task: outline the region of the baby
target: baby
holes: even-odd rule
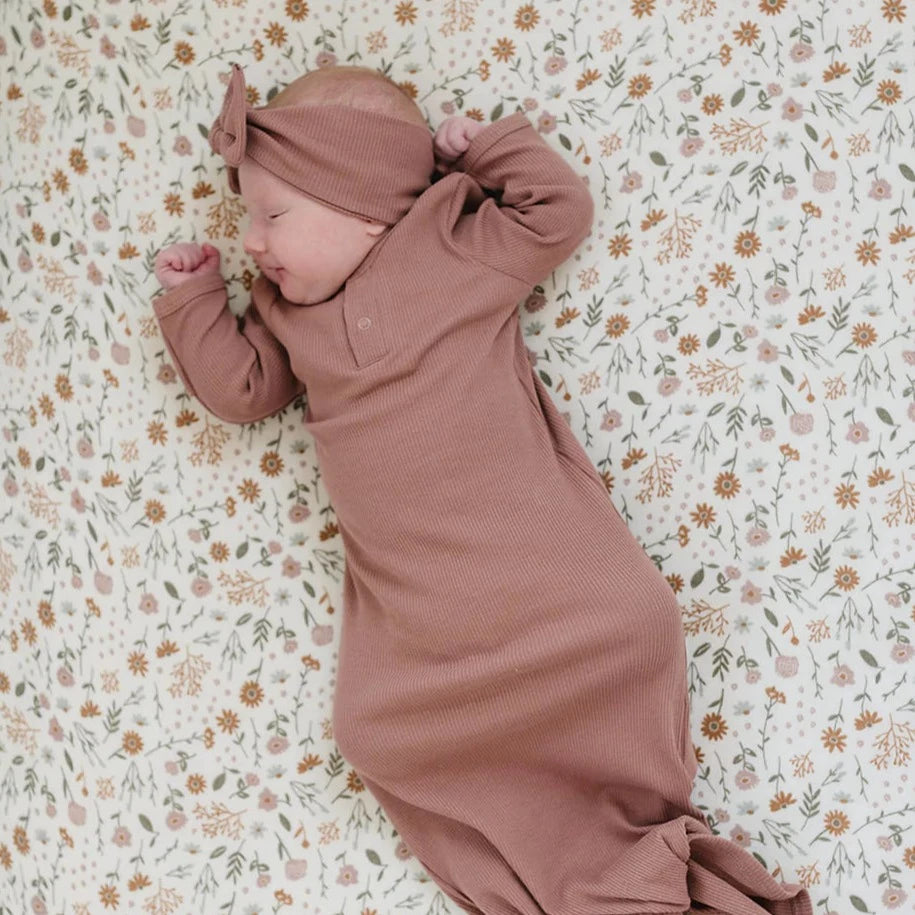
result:
[[[572,254],[591,229],[595,209],[586,184],[519,111],[485,126],[463,117],[446,119],[432,136],[419,109],[395,84],[364,68],[338,67],[298,79],[263,108],[248,108],[242,70],[236,66],[209,143],[225,158],[230,188],[242,195],[251,219],[243,244],[260,269],[241,321],[230,312],[216,248],[186,244],[167,247],[156,259],[156,276],[166,291],[153,302],[169,352],[188,391],[226,422],[248,423],[273,414],[306,393],[305,421],[335,511],[346,557],[342,621],[333,720],[337,745],[430,875],[462,910],[479,915],[657,915],[661,913],[812,915],[807,891],[777,882],[754,856],[713,832],[690,798],[697,763],[690,736],[683,633],[674,593],[615,511],[600,476],[531,366],[520,328],[518,301]]]

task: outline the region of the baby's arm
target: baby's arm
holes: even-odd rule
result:
[[[434,143],[437,158],[452,170],[466,173],[483,188],[498,193],[498,199],[487,197],[474,212],[460,215],[451,230],[453,241],[477,260],[533,286],[571,255],[591,229],[595,207],[588,187],[568,163],[538,133],[524,114],[519,112],[482,127],[467,118],[447,118],[437,130]]]
[[[228,422],[245,423],[255,421],[275,413],[305,391],[305,386],[292,372],[287,351],[264,324],[259,313],[256,293],[243,317],[243,329],[228,307],[225,283],[219,271],[219,252],[213,247],[182,244],[164,249],[156,258],[156,276],[167,291],[153,301],[153,308],[176,368],[189,393],[197,397],[209,411]]]

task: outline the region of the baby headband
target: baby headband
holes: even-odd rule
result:
[[[237,169],[246,155],[282,180],[325,205],[346,213],[393,225],[410,210],[417,197],[430,186],[435,164],[432,133],[426,128],[386,115],[339,105],[306,104],[271,108],[248,108],[243,70],[235,63],[219,116],[208,134],[211,148],[225,159],[230,190],[240,194]]]

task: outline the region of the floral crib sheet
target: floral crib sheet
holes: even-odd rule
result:
[[[154,253],[175,239],[207,240],[221,248],[234,311],[242,311],[255,273],[239,242],[245,218],[205,140],[233,61],[244,65],[255,105],[303,71],[339,63],[379,68],[414,96],[433,128],[453,113],[486,122],[520,110],[588,182],[597,207],[593,231],[576,255],[518,303],[530,359],[603,476],[609,496],[665,576],[681,603],[698,767],[694,796],[715,830],[751,850],[778,878],[807,885],[818,913],[915,911],[913,616],[915,365],[912,288],[915,272],[915,167],[911,56],[914,12],[904,3],[671,0],[511,3],[492,1],[317,4],[236,0],[8,2],[0,6],[0,351],[2,358],[0,553],[0,913],[304,912],[349,915],[454,912],[334,745],[331,711],[344,553],[299,405],[249,427],[226,425],[184,394],[152,315]]]

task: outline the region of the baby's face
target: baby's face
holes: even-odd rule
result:
[[[340,289],[388,227],[384,224],[343,213],[321,204],[287,184],[246,157],[238,168],[239,187],[250,217],[250,225],[244,236],[244,250],[254,257],[259,267],[270,280],[278,285],[284,298],[293,303],[309,305],[325,301]]]

